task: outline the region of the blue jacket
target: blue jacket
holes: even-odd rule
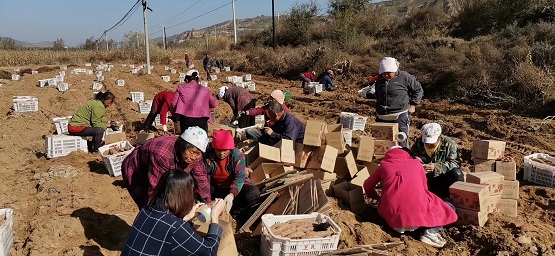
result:
[[[324,85],[322,86],[325,88],[334,88],[335,86],[332,80],[328,74],[325,74],[320,78],[319,83]]]
[[[273,134],[270,136],[263,132],[263,136],[258,139],[260,143],[272,146],[279,142],[282,139],[286,139],[301,143],[303,143],[304,139],[305,128],[305,124],[303,123],[296,117],[290,113],[284,112],[282,118],[275,123],[271,128],[273,130]]]

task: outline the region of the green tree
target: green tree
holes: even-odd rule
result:
[[[124,35],[123,40],[120,45],[124,48],[129,49],[135,49],[144,47],[144,43],[145,39],[144,33],[136,32],[131,32],[131,31],[125,34]]]
[[[290,14],[286,17],[283,23],[279,28],[279,32],[277,35],[277,40],[280,45],[290,45],[294,46],[306,44],[310,42],[310,34],[309,32],[312,25],[314,24],[316,16],[318,12],[318,6],[313,2],[310,3],[302,4],[294,6],[291,10]]]
[[[59,38],[57,40],[56,38],[56,42],[55,40],[53,44],[53,49],[56,50],[61,50],[65,48],[65,43],[63,39]]]
[[[15,40],[11,38],[3,38],[5,39],[0,38],[0,49],[8,50],[12,50],[18,48],[17,44]]]
[[[96,39],[93,37],[89,37],[91,38],[86,39],[85,43],[83,44],[81,48],[85,50],[95,50],[97,45],[96,44]]]

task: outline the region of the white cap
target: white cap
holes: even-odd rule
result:
[[[399,67],[399,63],[395,58],[389,57],[385,57],[381,60],[379,70],[379,74],[381,74],[385,72],[397,72]]]
[[[196,126],[192,126],[194,127],[189,127],[181,136],[180,134],[180,138],[188,142],[196,147],[204,153],[206,150],[209,140],[206,131]]]
[[[423,126],[421,130],[422,136],[422,142],[428,144],[432,144],[436,143],[442,132],[442,130],[440,124],[436,123],[428,123]]]
[[[199,70],[193,69],[191,69],[187,71],[186,76],[193,76],[196,71],[198,77],[199,72],[197,71]]]
[[[228,88],[227,86],[223,86],[219,88],[218,95],[218,99],[224,98],[223,97]]]

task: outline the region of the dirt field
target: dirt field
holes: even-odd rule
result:
[[[0,80],[0,104],[2,129],[0,133],[0,173],[3,183],[0,187],[0,207],[14,208],[14,245],[10,255],[119,255],[138,210],[119,178],[110,177],[98,154],[74,153],[66,157],[46,159],[44,136],[56,132],[51,118],[71,115],[79,105],[92,97],[91,85],[96,76],[69,74],[70,66],[65,80],[71,85],[69,91],[59,92],[55,87],[39,88],[36,80],[53,77],[58,73],[58,69],[33,75],[25,74],[20,81]],[[448,242],[444,249],[435,249],[420,242],[418,234],[400,236],[388,228],[373,209],[359,217],[341,208],[334,199],[330,199],[335,209],[330,215],[343,229],[340,247],[383,242],[400,241],[405,243],[392,250],[395,255],[555,255],[555,189],[536,186],[521,182],[518,218],[511,218],[492,213],[486,227],[462,226],[445,228],[443,233]],[[470,161],[470,151],[473,139],[496,139],[508,141],[508,154],[514,156],[522,169],[523,156],[533,153],[543,152],[555,155],[555,125],[539,125],[539,119],[513,115],[507,111],[477,109],[444,101],[432,102],[425,100],[412,118],[411,136],[412,142],[418,135],[418,127],[429,121],[441,121],[446,135],[451,136],[460,145],[463,159],[467,166]],[[254,94],[264,101],[271,90],[278,88],[292,92],[293,98],[287,104],[302,121],[308,118],[324,119],[329,123],[335,123],[341,111],[354,112],[368,116],[373,116],[372,101],[360,98],[356,95],[357,87],[343,87],[333,93],[324,92],[320,97],[302,95],[298,82],[276,80],[253,75],[257,90]],[[132,75],[129,67],[124,67],[119,63],[112,72],[105,72],[105,88],[117,95],[116,103],[107,110],[110,119],[124,122],[129,140],[133,141],[136,127],[147,117],[139,113],[137,104],[128,99],[131,91],[144,91],[146,99],[152,99],[157,92],[163,90],[175,90],[177,83],[164,83],[159,76],[170,74],[157,64],[152,75]],[[39,98],[39,111],[17,115],[7,115],[12,105],[11,96],[35,96]],[[242,255],[258,255],[259,237],[237,235],[238,246]],[[231,118],[229,105],[221,101],[214,115],[218,121]],[[208,84],[214,93],[228,75],[240,75],[238,72],[218,73],[219,79]],[[126,79],[125,87],[115,86],[115,79]],[[15,67],[0,67],[0,70],[12,72]],[[178,75],[171,74],[172,82],[177,81]],[[172,64],[173,68],[179,69],[180,64]]]

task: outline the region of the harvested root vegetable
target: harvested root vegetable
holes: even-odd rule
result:
[[[334,233],[327,224],[328,229],[322,230],[322,223],[318,223],[315,218],[310,218],[308,219],[298,219],[276,224],[270,227],[271,232],[277,236],[282,238],[299,239],[307,239],[324,238],[332,236]]]
[[[118,146],[113,146],[115,147],[111,147],[108,151],[103,154],[106,155],[114,155],[119,153],[124,152],[131,149],[130,147],[126,147],[122,148]]]

